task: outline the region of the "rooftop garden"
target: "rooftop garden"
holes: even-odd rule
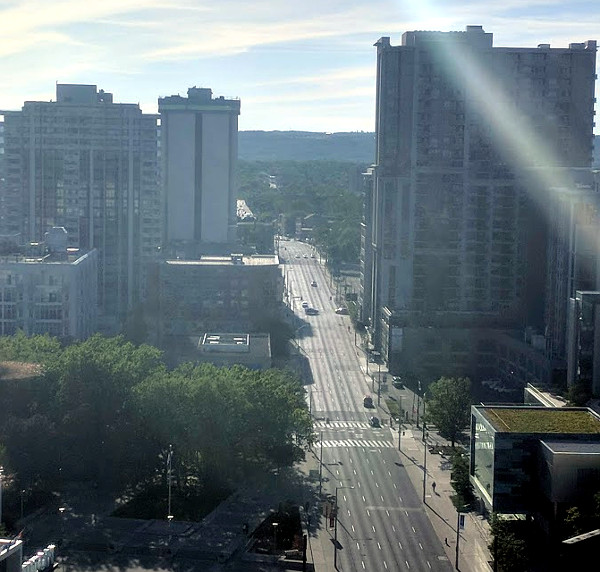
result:
[[[527,433],[587,433],[591,434],[600,433],[600,419],[587,410],[563,408],[522,408],[518,407],[502,408],[491,407],[484,410],[487,417],[497,431],[502,432]]]

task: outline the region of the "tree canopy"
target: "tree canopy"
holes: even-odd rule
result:
[[[289,464],[303,455],[303,449],[311,438],[312,430],[301,381],[283,370],[252,371],[239,366],[220,368],[207,364],[196,366],[187,363],[172,371],[166,370],[160,351],[148,345],[133,345],[121,336],[109,338],[97,334],[85,341],[62,348],[51,339],[39,336],[30,338],[19,335],[1,339],[1,357],[39,359],[43,362],[40,374],[26,381],[0,387],[0,397],[7,393],[0,425],[0,446],[5,466],[24,484],[43,483],[51,485],[61,479],[94,481],[113,486],[140,483],[163,471],[165,452],[171,444],[176,451],[177,471],[182,477],[217,474],[223,479],[238,477],[252,466],[268,467]]]
[[[429,385],[426,394],[426,419],[436,426],[440,435],[451,441],[452,447],[465,429],[469,427],[471,398],[470,389],[470,380],[466,378],[449,378],[443,377]]]

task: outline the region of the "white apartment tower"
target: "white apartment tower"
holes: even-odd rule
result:
[[[24,243],[41,241],[50,227],[61,226],[68,231],[70,246],[89,250],[98,249],[98,296],[100,329],[109,332],[117,331],[123,320],[142,295],[145,262],[154,257],[162,241],[162,202],[159,185],[157,116],[143,114],[138,104],[114,103],[112,95],[92,85],[57,84],[55,101],[27,101],[20,111],[0,111],[0,222],[0,235]]]
[[[236,213],[235,180],[237,156],[238,119],[240,100],[228,100],[223,97],[213,98],[211,89],[193,87],[187,90],[187,98],[176,95],[159,99],[159,111],[161,119],[162,164],[166,206],[166,238],[169,243],[208,244],[226,244],[235,241]]]
[[[547,170],[590,167],[592,157],[596,42],[575,43],[566,48],[552,48],[545,43],[533,48],[493,47],[493,36],[478,26],[468,26],[465,32],[406,32],[400,46],[392,46],[386,36],[377,41],[376,154],[367,195],[362,236],[362,319],[370,326],[375,345],[388,360],[410,368],[411,358],[434,362],[439,356],[420,352],[437,344],[453,364],[468,355],[478,335],[452,340],[452,331],[466,332],[468,328],[523,327],[543,315],[544,253],[543,195],[532,196],[532,182]],[[545,188],[543,181],[534,188]]]

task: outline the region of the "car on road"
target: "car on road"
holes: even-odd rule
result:
[[[348,315],[348,309],[344,307],[338,307],[340,308],[336,308],[335,313],[339,315]]]
[[[297,254],[296,256],[295,254],[295,258],[299,259],[300,257],[301,256]]]
[[[369,408],[373,408],[374,406],[372,397],[370,395],[366,395],[363,399],[363,403],[364,407]]]
[[[317,287],[317,282],[314,280],[311,281],[311,286],[313,287]]]
[[[311,253],[310,258],[315,258],[315,256],[316,255],[312,254]]]
[[[395,388],[399,389],[403,389],[404,387],[401,377],[397,376],[393,376],[392,380],[392,384]]]
[[[304,253],[303,258],[307,259],[309,257],[305,254]]]
[[[305,314],[310,315],[318,315],[319,313],[320,312],[316,309],[311,307],[307,307],[306,309],[305,307]]]
[[[309,306],[309,305],[307,301],[303,301],[301,305],[303,309],[304,308],[308,308]]]
[[[375,416],[371,416],[373,417],[370,417],[369,422],[372,427],[377,428],[381,427],[379,418]]]

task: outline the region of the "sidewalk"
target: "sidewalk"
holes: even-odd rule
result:
[[[458,516],[450,497],[454,492],[450,483],[451,467],[450,461],[439,454],[432,454],[427,450],[427,472],[425,492],[425,509],[437,535],[440,539],[450,561],[456,563],[457,525]],[[475,512],[465,514],[464,527],[460,532],[458,568],[461,572],[488,572],[492,570],[490,565],[491,557],[487,547],[489,540],[489,525],[483,517]],[[404,430],[401,438],[401,460],[416,491],[422,496],[423,492],[423,483],[424,451],[422,430],[409,422],[402,425]],[[447,441],[435,432],[428,429],[428,444],[449,445]],[[387,393],[382,393],[381,404],[378,408],[381,419],[390,420],[390,414],[384,398]],[[399,439],[397,426],[394,422],[395,429],[391,430],[397,449]],[[366,372],[366,361],[363,351],[360,360],[362,371]],[[371,390],[371,377],[365,374],[365,383]],[[431,485],[436,482],[435,493]]]

